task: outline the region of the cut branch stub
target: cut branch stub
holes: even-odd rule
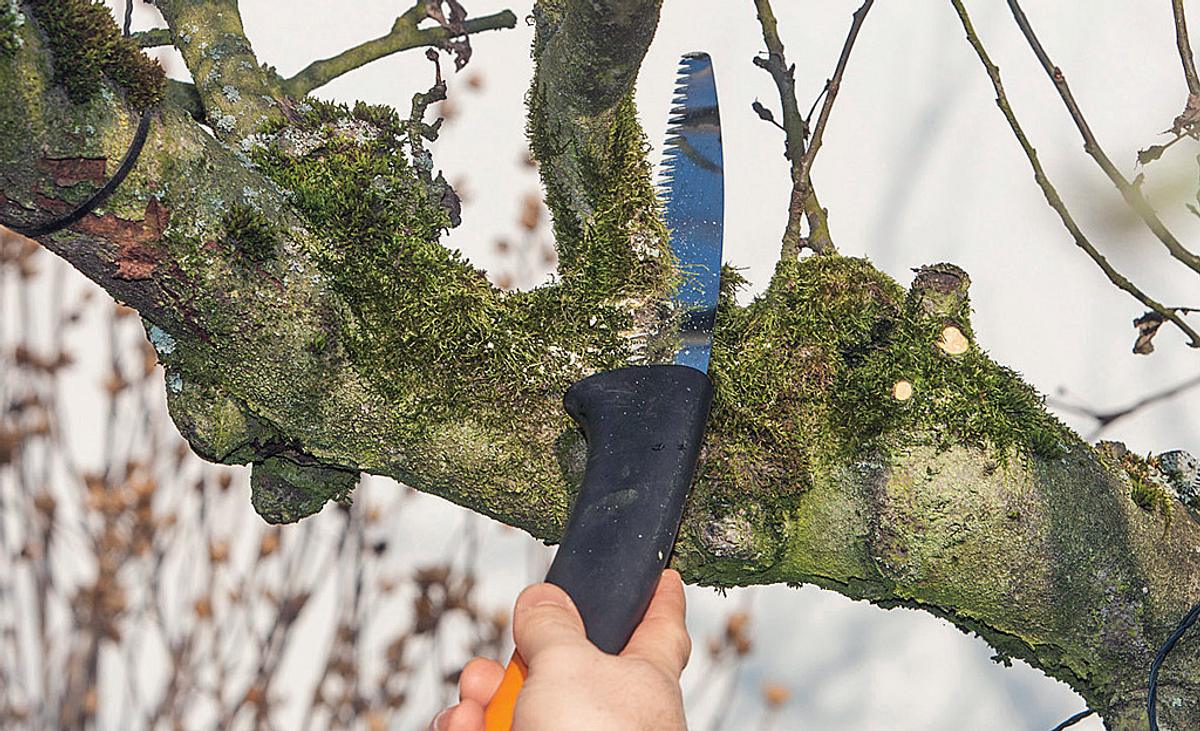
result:
[[[969,337],[970,321],[970,304],[968,294],[970,279],[966,272],[953,264],[940,263],[921,267],[914,270],[917,274],[910,288],[907,305],[911,314],[920,317],[933,319],[956,325]]]

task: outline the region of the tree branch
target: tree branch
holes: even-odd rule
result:
[[[1052,209],[1056,212],[1077,246],[1085,252],[1100,268],[1111,283],[1132,296],[1144,305],[1171,322],[1190,338],[1190,347],[1200,347],[1200,334],[1190,327],[1174,309],[1165,306],[1147,295],[1116,269],[1094,246],[1075,221],[1065,203],[1045,173],[1036,152],[1015,115],[1003,86],[999,68],[992,62],[972,24],[966,9],[960,0],[951,0],[959,16],[968,39],[988,74],[996,94],[996,102],[1021,146],[1033,170],[1035,179]]]
[[[1134,402],[1123,407],[1106,411],[1082,405],[1069,403],[1061,400],[1054,400],[1053,405],[1057,408],[1093,419],[1096,423],[1095,429],[1086,436],[1090,440],[1095,439],[1115,423],[1144,409],[1162,402],[1167,401],[1200,385],[1200,376],[1195,376],[1184,381],[1146,395]]]
[[[1172,0],[1173,13],[1175,24],[1177,45],[1185,77],[1190,94],[1200,96],[1200,76],[1198,76],[1188,35],[1185,12],[1182,0]]]
[[[672,328],[666,326],[670,315],[659,306],[673,287],[677,273],[646,155],[647,145],[632,96],[636,77],[657,25],[662,0],[543,0],[535,6],[534,79],[528,98],[531,150],[543,182],[552,216],[563,284],[591,307],[614,308],[625,324],[621,328],[633,352],[647,357],[674,345]]]
[[[1129,181],[1115,166],[1100,145],[1072,94],[1062,70],[1054,65],[1038,39],[1018,1],[1008,0],[1008,4],[1021,31],[1057,90],[1084,141],[1084,149],[1092,157],[1121,193],[1125,200],[1174,257],[1196,272],[1200,274],[1200,257],[1185,248],[1163,223],[1144,196],[1140,188]]]
[[[168,24],[173,41],[191,74],[206,118],[219,139],[238,142],[252,136],[267,121],[281,116],[279,104],[283,96],[274,74],[260,64],[244,31],[237,0],[155,0],[155,4]]]
[[[853,15],[852,23],[837,62],[833,76],[828,80],[825,89],[824,102],[813,130],[808,149],[801,158],[796,177],[802,186],[810,186],[810,174],[814,160],[822,145],[824,132],[840,87],[852,51],[859,32],[875,0],[866,0]]]
[[[150,48],[173,45],[174,41],[169,28],[155,28],[154,29],[132,32],[131,37],[143,48]]]
[[[782,258],[795,258],[805,246],[818,253],[835,253],[836,249],[830,237],[826,211],[821,206],[808,174],[801,176],[801,166],[809,133],[807,120],[799,112],[795,88],[794,67],[788,65],[783,44],[777,28],[777,22],[769,0],[754,0],[768,54],[767,59],[755,58],[754,63],[770,73],[779,91],[782,113],[781,127],[785,133],[785,155],[791,163],[792,191],[788,221],[783,237]],[[805,237],[802,230],[802,221],[805,217],[809,222],[809,235]]]
[[[283,82],[282,88],[287,95],[299,98],[324,85],[343,74],[379,59],[404,50],[426,46],[439,46],[457,36],[441,26],[419,29],[420,22],[427,18],[425,0],[419,0],[413,7],[398,18],[388,34],[349,49],[331,58],[317,61]],[[487,31],[515,27],[517,18],[510,10],[464,21],[464,36]]]

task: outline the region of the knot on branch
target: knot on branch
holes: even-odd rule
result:
[[[915,268],[916,275],[909,291],[907,305],[909,312],[916,317],[936,320],[955,325],[964,330],[970,330],[970,308],[968,292],[970,285],[970,278],[964,270],[950,263],[939,263]]]
[[[204,459],[218,464],[243,464],[252,460],[255,455],[256,445],[270,442],[276,436],[274,431],[245,411],[242,406],[220,389],[186,377],[163,354],[164,347],[175,348],[174,338],[154,326],[148,328],[150,338],[166,368],[167,396],[169,412],[178,429],[195,452]]]
[[[318,512],[329,500],[344,501],[359,481],[357,472],[314,464],[300,464],[287,456],[279,455],[253,463],[251,481],[251,501],[258,514],[270,524],[291,523]],[[294,455],[301,458],[305,455]]]
[[[766,525],[762,509],[756,505],[745,506],[719,517],[715,516],[702,527],[699,534],[700,545],[712,556],[716,558],[752,564],[754,570],[764,570],[768,568],[774,553],[770,546],[778,539]]]

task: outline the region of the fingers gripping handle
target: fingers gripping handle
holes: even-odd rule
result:
[[[712,397],[712,384],[706,374],[686,366],[632,366],[598,374],[575,383],[564,396],[564,407],[583,430],[588,445],[585,475],[547,579],[565,590],[578,608],[590,640],[604,651],[615,654],[623,648],[643,616],[671,552],[694,474]],[[507,731],[511,723],[511,708],[507,722],[493,721],[493,710],[500,698],[520,689],[512,664],[502,690],[489,706],[487,731]]]

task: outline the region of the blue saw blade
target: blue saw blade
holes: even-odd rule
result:
[[[682,311],[679,320],[679,344],[673,362],[708,372],[719,291],[723,236],[724,202],[723,153],[718,100],[711,58],[704,52],[683,55],[671,110],[662,166],[660,187],[665,197],[664,219],[670,232],[670,243],[682,274],[682,281],[672,296],[672,303]]]

